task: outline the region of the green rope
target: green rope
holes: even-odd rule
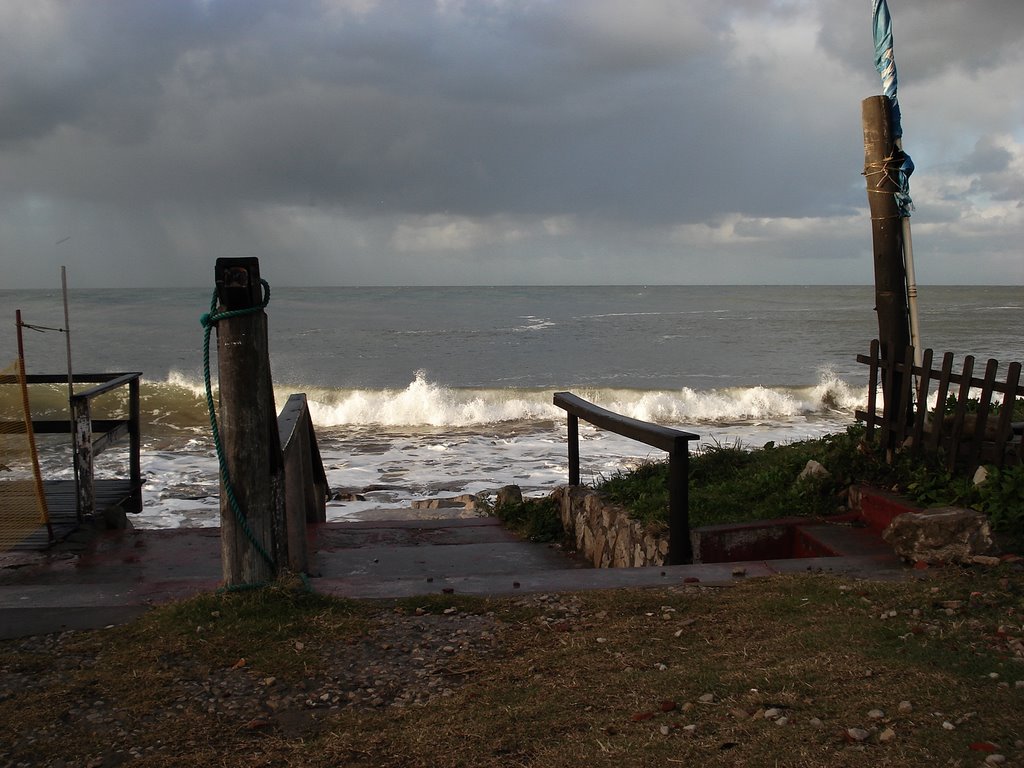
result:
[[[204,328],[204,374],[206,397],[212,433],[225,492],[231,509],[237,522],[256,551],[271,568],[276,570],[276,564],[274,559],[258,540],[249,525],[246,516],[242,511],[235,495],[220,437],[212,391],[210,364],[210,338],[212,330],[218,321],[261,311],[270,303],[270,287],[266,280],[261,279],[264,295],[262,303],[257,306],[217,313],[217,293],[215,289],[211,302],[210,312],[201,315],[200,322]],[[262,585],[250,585],[255,588]]]

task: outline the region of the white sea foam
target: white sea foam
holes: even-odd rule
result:
[[[525,390],[461,389],[445,387],[427,380],[425,373],[417,372],[413,381],[403,390],[319,390],[308,394],[311,414],[315,423],[327,426],[370,424],[390,426],[467,426],[519,420],[553,419],[562,413],[551,405],[551,394],[547,392]]]
[[[517,484],[528,494],[542,494],[567,480],[566,415],[552,404],[552,388],[458,388],[439,385],[420,370],[405,388],[384,389],[283,388],[276,393],[279,406],[296,389],[306,392],[330,486],[360,492],[365,500],[329,504],[329,520],[372,519],[375,510],[407,508],[418,499],[466,493],[492,493],[505,484]],[[681,427],[699,434],[703,443],[738,443],[754,448],[768,441],[782,442],[819,437],[852,423],[852,412],[866,400],[866,393],[849,386],[831,371],[823,371],[814,386],[659,390],[575,388],[574,393],[606,409],[641,420]],[[143,450],[144,512],[134,520],[139,527],[215,526],[219,521],[217,461],[205,422],[204,384],[176,371],[164,381],[144,386],[143,408],[152,407],[148,419],[153,426]],[[580,427],[582,474],[586,482],[608,475],[633,462],[660,457],[659,451],[583,423]],[[69,464],[61,458],[53,469]]]
[[[465,427],[515,421],[547,421],[564,419],[564,413],[552,404],[552,389],[467,389],[446,387],[428,380],[424,372],[418,372],[406,389],[352,390],[311,389],[307,392],[314,423],[326,426],[356,425]],[[851,387],[829,371],[825,371],[815,386],[795,388],[746,387],[699,390],[684,388],[679,390],[577,389],[579,395],[606,409],[638,419],[660,423],[725,423],[775,419],[819,413],[850,413],[864,402],[866,394]],[[278,394],[279,401],[283,402],[284,392]]]

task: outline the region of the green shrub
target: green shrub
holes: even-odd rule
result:
[[[780,446],[769,443],[763,449],[750,450],[737,443],[731,445],[711,444],[691,454],[689,461],[689,503],[691,524],[699,525],[793,516],[835,514],[844,501],[842,494],[855,477],[862,475],[865,467],[884,463],[860,447],[863,430],[854,427],[846,433]],[[632,515],[647,522],[663,522],[667,519],[668,499],[668,466],[666,462],[649,462],[602,480],[595,488],[610,499],[629,508]],[[812,478],[797,482],[797,478],[810,459],[817,460],[829,470],[831,477]]]
[[[1001,469],[993,467],[989,468],[986,481],[977,488],[979,499],[976,507],[987,514],[994,531],[1008,534],[1018,539],[1024,539],[1024,464]]]
[[[495,508],[495,514],[507,528],[526,539],[537,542],[561,542],[565,535],[558,504],[551,496],[542,498],[525,498],[521,501],[502,504]]]
[[[987,482],[975,487],[972,476],[948,471],[943,455],[932,457],[899,454],[891,465],[885,461],[884,450],[864,442],[864,427],[855,424],[845,432],[781,446],[770,444],[752,451],[739,445],[708,445],[693,453],[689,460],[689,508],[691,525],[697,526],[794,516],[835,515],[846,502],[845,491],[851,484],[862,483],[879,486],[903,495],[921,507],[956,505],[979,509],[988,515],[994,531],[1005,536],[1011,544],[1024,543],[1024,467],[990,468]],[[648,462],[601,480],[594,487],[612,501],[625,506],[633,517],[648,523],[666,523],[669,502],[667,462]],[[811,458],[827,468],[831,476],[797,482],[798,475]]]

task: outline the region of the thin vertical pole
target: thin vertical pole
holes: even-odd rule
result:
[[[21,311],[19,308],[16,312],[16,332],[18,355],[18,372],[19,376],[26,435],[32,462],[34,483],[35,490],[42,515],[42,522],[47,528],[49,540],[54,541],[54,534],[49,514],[45,492],[41,478],[41,471],[34,436],[34,428],[32,422],[30,405],[27,390],[27,385]]]
[[[79,521],[81,521],[83,512],[80,502],[80,474],[77,441],[75,437],[75,417],[70,406],[74,396],[74,391],[71,346],[71,336],[69,320],[69,308],[66,269],[65,265],[61,267],[61,277],[64,317],[64,328],[66,352],[68,395],[69,421],[73,459],[73,473],[75,489],[76,507],[76,514]]]

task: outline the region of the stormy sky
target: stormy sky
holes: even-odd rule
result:
[[[62,263],[75,287],[209,286],[218,256],[258,256],[264,274],[277,285],[867,283],[873,281],[860,109],[862,99],[882,91],[874,65],[868,0],[0,0],[0,288],[56,287]],[[916,207],[912,220],[918,283],[1024,283],[1024,2],[1017,0],[890,0],[907,150],[918,166],[910,187]]]

